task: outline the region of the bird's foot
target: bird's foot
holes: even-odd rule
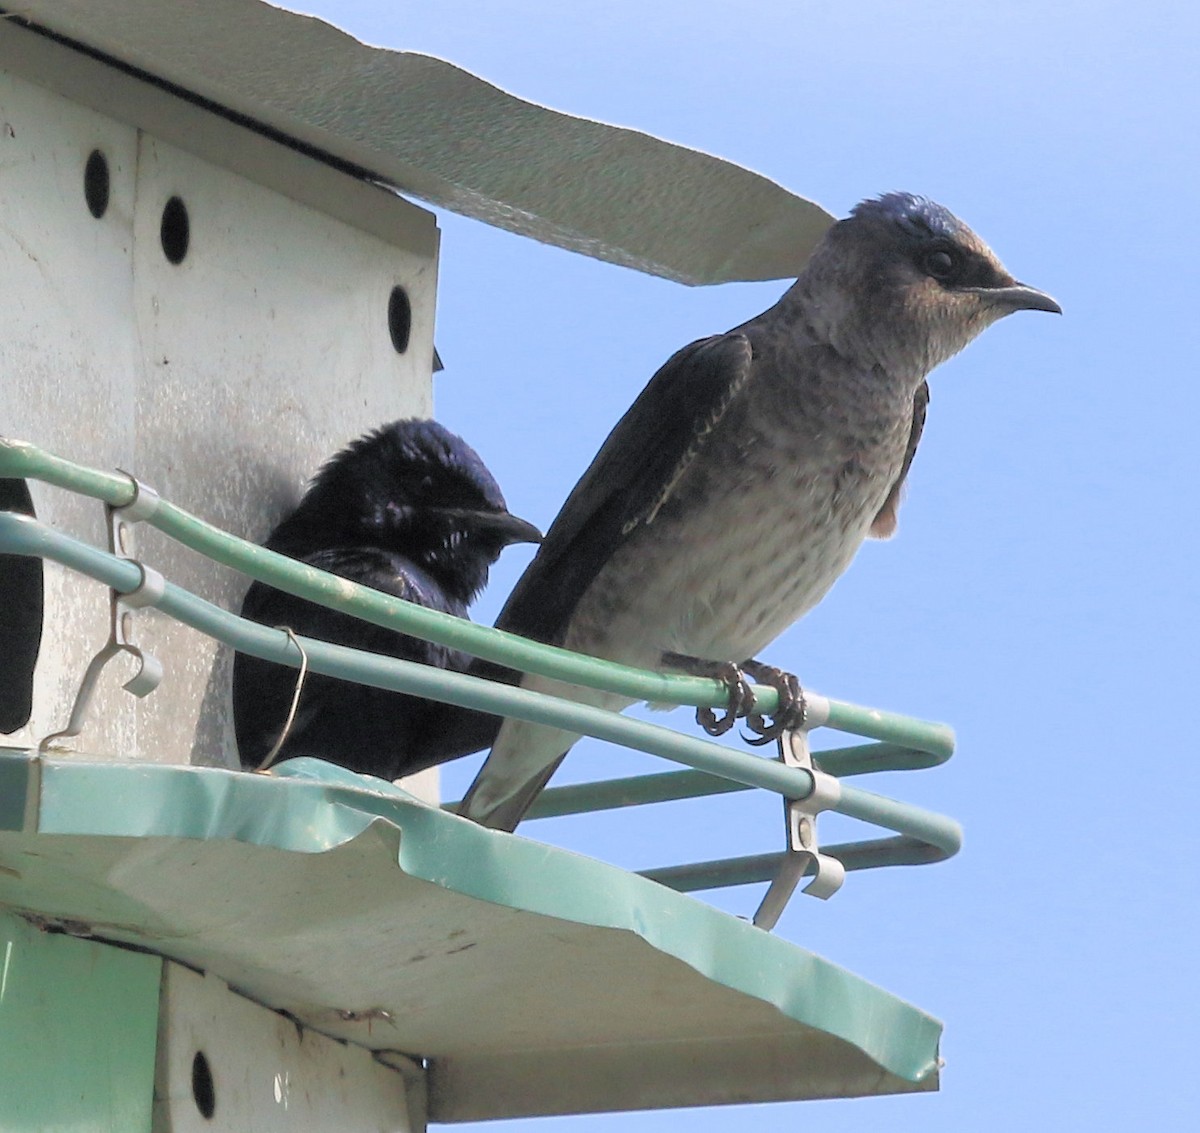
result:
[[[797,677],[793,674],[750,658],[742,663],[741,670],[758,682],[775,688],[780,699],[769,724],[762,713],[749,713],[746,718],[748,727],[756,734],[756,738],[743,733],[743,740],[754,746],[762,746],[775,741],[787,731],[803,728],[807,717],[807,702]]]
[[[733,663],[711,661],[666,651],[662,656],[662,663],[693,675],[712,677],[724,682],[729,694],[728,707],[724,715],[718,716],[713,707],[703,706],[696,709],[696,721],[705,732],[712,736],[720,736],[731,730],[737,718],[744,716],[753,705],[753,692],[742,668]]]

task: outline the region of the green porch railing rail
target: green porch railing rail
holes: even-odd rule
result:
[[[234,536],[163,500],[147,523],[205,557],[279,589],[376,624],[448,646],[520,671],[552,677],[567,683],[610,691],[649,703],[719,707],[727,704],[728,693],[720,681],[708,678],[650,672],[577,654],[411,604],[308,566]],[[120,507],[130,504],[136,496],[136,482],[130,475],[86,468],[22,441],[0,438],[0,476],[34,479]],[[813,695],[808,698],[812,725],[826,725],[848,733],[898,744],[946,761],[953,753],[954,737],[950,727]],[[777,706],[777,691],[768,686],[755,686],[755,710],[770,714]]]
[[[791,799],[805,799],[814,787],[808,771],[601,709],[483,679],[299,637],[311,670],[348,680],[559,727],[672,760],[692,770],[549,789],[529,817],[544,817],[760,787]],[[312,568],[231,535],[163,500],[145,521],[205,557],[290,593],[423,639],[436,641],[512,668],[658,703],[721,706],[727,695],[720,682],[701,678],[652,673],[589,658],[425,609]],[[879,742],[814,754],[818,767],[838,776],[935,766],[953,754],[953,734],[949,727],[809,694],[812,723]],[[845,785],[835,811],[893,831],[900,836],[822,848],[851,869],[942,860],[961,848],[961,828],[952,819]],[[97,549],[26,516],[0,512],[0,552],[42,557],[98,580],[125,594],[142,584],[142,571],[135,562]],[[169,582],[155,606],[169,616],[240,651],[296,668],[302,655],[285,633],[240,618]],[[120,507],[134,502],[138,487],[130,476],[85,468],[22,442],[0,438],[0,474],[39,480]],[[769,879],[780,855],[759,856],[647,871],[647,875],[681,890]],[[775,705],[775,689],[756,691],[756,705],[769,714]]]

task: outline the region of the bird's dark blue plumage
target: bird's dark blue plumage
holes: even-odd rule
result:
[[[1016,282],[979,238],[943,206],[910,194],[893,193],[862,203],[827,233],[796,282],[772,308],[725,334],[701,340],[679,351],[660,369],[610,435],[569,497],[496,623],[503,629],[641,668],[663,668],[664,657],[739,664],[755,655],[824,596],[868,535],[887,536],[895,529],[900,492],[920,439],[929,399],[925,375],[999,318],[1018,309],[1059,310],[1050,297]],[[464,801],[461,812],[489,826],[512,830],[576,737],[568,733],[509,719]],[[615,709],[628,702],[617,697],[526,676],[524,686]]]
[[[32,710],[34,672],[40,647],[43,624],[43,565],[40,559],[25,556],[2,554],[0,558],[0,594],[4,595],[0,612],[0,733],[10,734],[28,723]],[[0,478],[0,508],[30,516],[34,515],[33,503],[26,480],[17,478]]]
[[[933,237],[954,240],[969,239],[973,235],[963,222],[943,206],[927,198],[906,192],[894,192],[860,202],[851,212],[851,216],[866,219],[874,217],[894,224],[917,241]]]
[[[507,543],[539,540],[537,529],[510,514],[497,484],[470,445],[434,421],[405,419],[383,427],[353,442],[321,468],[298,507],[274,529],[264,545],[308,564],[425,607],[462,617],[487,580],[489,568]],[[493,717],[311,673],[306,679],[294,721],[277,758],[309,755],[390,780],[487,745],[496,729]],[[267,625],[287,626],[300,635],[462,672],[470,666],[467,655],[352,618],[255,582],[243,602],[242,615]],[[239,653],[235,659],[233,689],[234,720],[241,762],[247,769],[259,766],[282,732],[298,675],[295,670]]]

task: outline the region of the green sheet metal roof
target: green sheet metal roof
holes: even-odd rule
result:
[[[429,1060],[432,1120],[452,1121],[523,1115],[858,1095],[936,1089],[939,1022],[841,968],[731,916],[620,869],[518,836],[490,831],[417,801],[396,787],[307,759],[284,765],[279,776],[257,776],[205,768],[56,761],[9,749],[0,758],[0,903],[66,924],[68,931],[134,944],[214,973],[262,1003],[285,1010],[315,1029],[368,1047]]]
[[[446,208],[531,238],[690,284],[793,277],[833,218],[821,207],[734,163],[633,130],[558,112],[516,97],[448,62],[424,55],[368,46],[326,23],[254,0],[207,0],[202,4],[165,4],[158,0],[25,0],[8,17],[19,26],[38,28],[234,115],[240,120],[355,168],[381,182]]]

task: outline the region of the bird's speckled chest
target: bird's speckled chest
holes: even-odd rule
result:
[[[912,425],[912,398],[903,387],[891,388],[873,373],[839,372],[824,359],[819,373],[790,371],[773,358],[770,369],[784,380],[753,380],[712,433],[703,450],[680,476],[651,523],[640,526],[602,569],[576,608],[566,646],[646,667],[657,667],[663,650],[714,660],[740,661],[753,656],[822,598],[853,557],[898,476]]]

